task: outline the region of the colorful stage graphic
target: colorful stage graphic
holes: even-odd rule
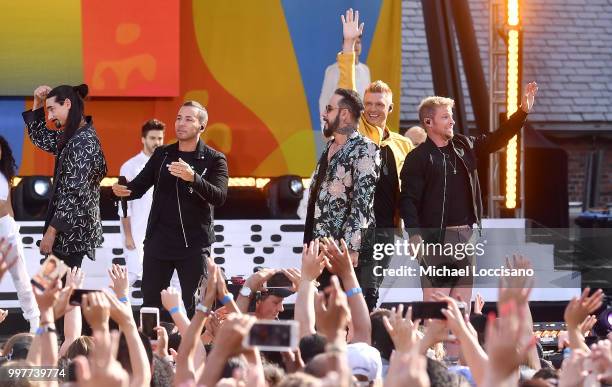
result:
[[[63,1],[52,6],[41,0],[33,0],[26,3],[4,2],[0,6],[0,33],[11,38],[0,41],[3,58],[0,64],[0,133],[7,138],[15,153],[21,175],[52,175],[53,158],[32,146],[24,130],[20,112],[30,107],[32,90],[39,84],[51,85],[89,83],[92,98],[86,103],[87,114],[92,115],[109,165],[109,175],[117,175],[121,164],[141,149],[139,134],[142,123],[154,116],[167,124],[166,143],[174,140],[174,116],[183,100],[196,99],[209,110],[209,125],[203,137],[208,144],[227,154],[231,176],[268,177],[287,174],[310,176],[321,148],[318,101],[326,67],[334,62],[342,42],[340,16],[349,6],[358,9],[365,24],[361,60],[369,66],[372,80],[382,79],[395,90],[394,103],[399,107],[401,64],[401,0],[341,0],[221,1],[207,0],[189,1],[169,0],[105,1],[81,0]],[[390,117],[390,128],[397,130],[399,122],[398,108]]]

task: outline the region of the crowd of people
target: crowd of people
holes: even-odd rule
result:
[[[412,243],[467,243],[481,230],[482,202],[475,161],[503,147],[522,127],[533,107],[538,88],[535,82],[527,84],[519,109],[498,129],[483,137],[454,134],[453,99],[441,97],[425,97],[417,110],[423,130],[411,129],[406,138],[389,129],[386,118],[393,109],[391,88],[381,80],[369,83],[369,70],[358,61],[363,26],[353,9],[342,15],[343,45],[335,66],[328,68],[321,107],[323,134],[327,142],[317,164],[302,211],[305,222],[301,268],[262,269],[244,279],[229,280],[210,256],[214,235],[214,207],[223,205],[227,195],[228,173],[226,157],[200,140],[208,122],[208,112],[198,101],[188,101],[180,105],[175,123],[176,143],[163,145],[165,123],[152,119],[141,128],[143,151],[122,166],[123,179],[112,187],[121,204],[120,212],[125,248],[133,253],[127,266],[113,265],[109,269],[110,288],[80,293],[86,274],[80,269],[83,257],[93,258],[102,241],[98,185],[107,172],[106,162],[91,117],[83,115],[87,86],[40,86],[35,90],[33,108],[22,114],[31,140],[39,148],[55,155],[54,182],[40,247],[41,255],[52,255],[69,267],[67,274],[30,288],[19,232],[10,203],[11,181],[15,174],[15,161],[5,140],[0,137],[0,278],[10,272],[31,331],[14,334],[3,346],[0,373],[1,385],[156,386],[577,386],[612,385],[612,336],[598,336],[589,347],[584,337],[594,337],[595,313],[604,305],[603,291],[587,289],[567,303],[564,316],[566,330],[560,335],[558,356],[545,354],[534,332],[529,300],[534,277],[519,275],[501,278],[494,312],[483,315],[484,299],[477,294],[472,307],[473,278],[466,275],[450,278],[421,277],[424,300],[441,303],[440,316],[423,320],[401,302],[388,309],[380,308],[378,291],[382,280],[373,269],[390,266],[391,254],[374,260],[375,245],[391,243],[404,230]],[[253,325],[282,319],[294,320],[296,344],[274,351],[248,340]],[[143,310],[156,310],[162,318],[153,335],[135,318],[129,295],[134,281],[142,282]],[[473,257],[414,254],[420,265],[460,269],[475,264]],[[505,262],[508,269],[530,269],[531,262],[518,254]],[[284,298],[296,294],[292,317],[283,309]],[[181,292],[169,284],[175,270],[179,277]],[[284,342],[285,335],[273,337],[271,347]],[[51,121],[59,131],[46,127]]]
[[[272,289],[266,289],[266,283],[278,270],[259,271],[248,278],[246,283],[259,295],[251,313],[247,296],[234,301],[222,271],[211,259],[207,260],[208,280],[199,290],[198,307],[189,321],[179,293],[171,287],[159,293],[164,307],[171,315],[172,323],[160,323],[154,343],[140,331],[128,300],[129,282],[127,268],[116,265],[109,269],[110,288],[82,295],[81,305],[68,304],[71,294],[83,285],[84,273],[76,266],[68,272],[64,286],[59,279],[42,290],[34,289],[42,326],[34,333],[19,333],[10,338],[2,349],[3,363],[0,368],[3,386],[52,385],[111,386],[498,386],[591,386],[612,384],[612,346],[609,339],[603,338],[589,347],[584,342],[593,327],[593,313],[602,306],[603,292],[586,290],[568,303],[564,315],[567,339],[559,344],[566,356],[560,365],[545,359],[533,331],[529,301],[532,279],[523,276],[500,283],[496,313],[482,314],[483,300],[478,296],[471,314],[463,314],[455,299],[440,293],[434,295],[435,300],[446,303],[443,320],[413,321],[411,307],[404,308],[402,304],[390,309],[377,309],[370,313],[362,292],[347,294],[346,290],[359,284],[345,242],[340,247],[330,240],[304,245],[301,267],[282,270],[293,283],[291,290],[297,294],[293,318],[299,325],[299,345],[294,350],[280,353],[263,351],[241,344],[255,321],[276,318],[283,309],[271,307]],[[9,370],[25,369],[32,366],[59,369],[59,381],[36,382],[37,378],[9,377]],[[7,259],[10,245],[3,240],[0,250],[0,278],[16,263]],[[331,272],[330,285],[323,291],[317,291],[316,280],[325,268]],[[523,268],[531,266],[527,258],[516,256],[509,263],[510,267]],[[458,346],[459,355],[456,361],[449,354],[453,345]],[[54,323],[63,317],[63,338]],[[87,326],[83,329],[82,316]]]

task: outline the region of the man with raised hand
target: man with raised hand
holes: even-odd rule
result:
[[[373,273],[378,266],[387,269],[391,256],[385,254],[381,260],[374,259],[373,254],[374,244],[388,244],[394,242],[394,231],[401,232],[399,211],[400,181],[399,175],[405,158],[413,147],[409,139],[389,129],[387,123],[388,115],[393,111],[392,90],[384,81],[376,80],[366,88],[364,96],[364,111],[360,114],[358,131],[380,147],[380,177],[375,186],[374,203],[375,230],[370,231],[359,256],[359,263],[356,269],[356,273],[370,311],[374,309],[378,300],[378,290],[383,280],[383,276],[378,276]],[[359,12],[351,9],[341,16],[343,27],[343,51],[336,56],[340,72],[338,87],[356,90],[355,75],[355,47],[363,31],[363,23],[359,24]]]

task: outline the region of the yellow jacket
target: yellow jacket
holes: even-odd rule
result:
[[[396,168],[398,175],[398,180],[405,159],[407,155],[413,148],[412,142],[407,138],[395,132],[389,130],[388,126],[382,128],[368,123],[365,117],[365,113],[361,114],[358,131],[365,136],[381,147],[389,146],[393,152],[396,164]],[[337,61],[340,74],[338,87],[341,88],[356,90],[355,73],[355,53],[348,54],[340,52],[337,56]]]
[[[396,165],[396,170],[398,175],[399,187],[401,187],[400,175],[404,161],[407,155],[414,147],[410,139],[388,129],[388,126],[382,128],[371,124],[366,120],[365,113],[361,114],[358,131],[365,136],[381,147],[389,146],[393,153]],[[355,53],[346,54],[341,52],[336,56],[340,74],[338,85],[339,88],[351,89],[356,91],[355,72]],[[400,226],[399,208],[396,208],[394,219],[396,226]]]

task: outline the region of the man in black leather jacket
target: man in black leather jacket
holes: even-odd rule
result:
[[[175,124],[177,143],[159,147],[155,151],[139,175],[125,186],[114,184],[113,189],[115,195],[130,200],[140,198],[150,187],[154,186],[153,199],[144,242],[143,274],[142,283],[143,305],[161,308],[160,292],[168,286],[173,273],[176,268],[181,286],[183,302],[189,317],[193,314],[195,306],[194,294],[206,269],[206,258],[210,256],[210,246],[215,240],[213,216],[214,212],[213,207],[222,205],[227,197],[228,172],[226,156],[203,143],[199,138],[205,129],[208,117],[205,108],[195,101],[187,101],[179,110]]]
[[[507,145],[508,141],[519,132],[532,108],[537,90],[537,84],[533,82],[527,85],[520,109],[516,112],[494,132],[480,136],[467,136],[453,133],[454,121],[452,117],[453,99],[441,97],[431,97],[424,99],[419,107],[419,118],[427,133],[427,141],[408,154],[401,172],[400,212],[410,237],[410,243],[415,246],[421,243],[465,243],[471,239],[473,225],[480,227],[482,216],[481,194],[476,167],[478,158],[485,157]],[[437,278],[421,276],[424,297],[424,301],[430,301],[434,292],[439,291],[456,298],[460,296],[465,302],[470,302],[473,277],[449,278]],[[425,254],[419,257],[422,266],[445,266],[456,269],[463,269],[472,263],[472,256],[462,260],[457,257],[438,256]]]

